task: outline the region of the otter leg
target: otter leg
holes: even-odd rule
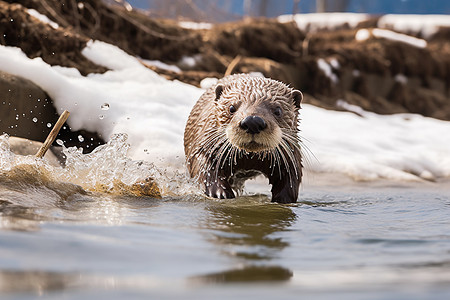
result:
[[[289,180],[289,178],[272,178],[271,182],[272,186],[271,193],[272,191],[272,202],[283,203],[293,203],[297,202],[299,186],[301,181],[298,179]]]
[[[234,192],[232,190],[231,186],[224,176],[214,176],[210,173],[209,173],[204,181],[205,185],[205,194],[210,197],[222,199],[226,199],[235,198]]]

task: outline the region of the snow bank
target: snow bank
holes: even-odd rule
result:
[[[71,113],[68,123],[75,130],[82,128],[99,132],[106,138],[115,133],[126,133],[129,137],[128,141],[131,145],[129,152],[130,158],[150,161],[160,168],[171,166],[182,168],[184,160],[183,139],[184,126],[191,108],[204,90],[176,81],[168,81],[144,66],[136,59],[114,46],[100,42],[90,42],[82,54],[96,63],[107,67],[112,70],[102,74],[94,74],[84,77],[77,70],[48,65],[39,58],[30,59],[18,48],[0,46],[0,70],[26,78],[40,86],[48,92],[59,112],[68,109]],[[359,108],[347,105],[345,101],[341,101],[340,105],[358,113],[329,111],[305,104],[301,112],[301,133],[304,143],[317,159],[305,150],[309,168],[314,171],[344,173],[361,180],[384,178],[403,180],[422,178],[432,179],[436,177],[450,176],[450,139],[446,138],[450,129],[450,122],[445,122],[410,114],[382,116],[367,112]]]
[[[309,14],[283,15],[278,17],[278,22],[285,23],[295,21],[297,25],[301,30],[306,31],[310,31],[314,32],[319,30],[328,29],[333,29],[340,26],[347,24],[352,28],[357,26],[361,22],[369,19],[370,15],[366,14],[352,13],[311,13]]]
[[[404,34],[399,33],[389,30],[376,28],[371,30],[365,29],[361,29],[356,32],[355,37],[356,41],[364,41],[370,38],[371,35],[377,38],[382,38],[403,43],[405,43],[414,47],[420,48],[424,48],[427,46],[427,42],[423,39],[421,39]]]
[[[438,31],[440,27],[450,27],[450,15],[401,15],[389,14],[381,17],[378,22],[378,27],[392,29],[396,31],[412,34],[420,34],[423,38],[427,39],[429,38]]]
[[[424,39],[428,39],[439,30],[440,27],[450,27],[450,15],[415,15],[393,14],[388,14],[379,18],[377,26],[382,29],[391,29],[403,33],[421,35]],[[295,21],[299,28],[304,31],[310,31],[314,32],[320,30],[327,29],[331,29],[348,24],[351,28],[355,28],[359,23],[369,19],[371,15],[359,13],[312,13],[308,14],[284,15],[278,17],[278,21],[283,23]]]
[[[382,178],[401,180],[415,180],[419,178],[432,180],[438,177],[450,177],[450,139],[448,135],[450,131],[450,122],[443,121],[412,114],[380,115],[365,111],[359,107],[345,103],[342,99],[338,105],[352,112],[337,112],[329,111],[313,106],[303,105],[301,130],[304,141],[317,159],[310,158],[309,163],[312,170],[320,172],[327,172],[344,173],[358,180],[371,180]]]
[[[51,20],[45,15],[41,14],[37,11],[34,9],[27,9],[27,13],[37,19],[41,22],[49,25],[53,28],[55,29],[59,28],[59,25]]]
[[[127,133],[131,144],[130,155],[135,159],[147,159],[153,161],[168,157],[183,157],[183,140],[182,135],[187,117],[191,108],[202,92],[199,88],[176,81],[168,81],[142,65],[137,59],[128,55],[117,47],[101,42],[90,42],[83,52],[86,57],[112,70],[102,74],[91,74],[85,78],[77,70],[60,67],[51,67],[39,58],[30,59],[18,48],[0,46],[0,67],[3,71],[29,79],[45,90],[54,101],[55,106],[60,114],[65,108],[72,113],[67,123],[75,130],[84,129],[98,132],[106,139],[113,133]]]

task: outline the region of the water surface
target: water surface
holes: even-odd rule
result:
[[[155,199],[146,197],[116,196],[104,193],[88,192],[71,185],[9,181],[3,178],[0,182],[0,290],[4,296],[18,299],[44,295],[50,299],[90,297],[113,298],[154,296],[160,299],[175,297],[186,299],[227,299],[231,297],[263,299],[309,297],[324,298],[395,299],[441,299],[450,295],[450,197],[445,189],[430,186],[422,187],[369,186],[362,188],[312,186],[303,190],[298,205],[273,205],[267,195],[244,196],[233,200],[215,200],[196,195]]]
[[[29,299],[41,294],[49,299],[126,299],[139,298],[172,299],[297,299],[301,298],[334,299],[445,299],[450,297],[450,195],[448,183],[406,183],[384,182],[360,183],[338,180],[340,176],[331,176],[321,182],[312,176],[306,176],[298,204],[292,205],[271,204],[267,184],[259,182],[249,184],[247,194],[236,199],[220,200],[207,198],[181,174],[158,170],[152,164],[126,159],[127,146],[122,136],[86,156],[76,149],[64,149],[67,159],[65,168],[49,165],[46,161],[12,154],[6,138],[0,140],[0,298]],[[141,197],[126,187],[135,186],[145,178],[152,178],[158,183],[163,198]]]

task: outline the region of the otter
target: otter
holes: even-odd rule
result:
[[[302,159],[298,129],[300,104],[303,98],[302,93],[279,81],[263,77],[258,77],[246,74],[238,74],[224,77],[206,91],[195,104],[189,116],[184,133],[184,144],[187,166],[190,176],[204,185],[206,196],[223,199],[234,198],[236,192],[241,191],[245,180],[261,174],[265,175],[272,186],[272,202],[285,203],[293,203],[297,201],[299,188],[302,177]]]

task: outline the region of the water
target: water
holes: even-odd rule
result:
[[[333,299],[442,299],[450,297],[450,194],[443,184],[377,184],[363,183],[344,186],[325,184],[306,184],[301,193],[300,202],[294,205],[271,204],[265,187],[255,183],[250,188],[260,193],[231,200],[214,200],[203,197],[191,184],[183,181],[181,176],[169,179],[147,164],[125,159],[126,145],[122,136],[114,142],[88,157],[71,149],[67,169],[52,167],[31,157],[14,156],[9,151],[5,140],[0,143],[0,298],[28,299],[42,294],[47,299],[130,299],[134,298],[179,299],[298,299],[302,298]],[[126,185],[141,180],[138,170],[146,177],[153,177],[162,187],[162,198],[140,197],[114,187],[117,178]],[[102,177],[101,190],[96,188]]]

